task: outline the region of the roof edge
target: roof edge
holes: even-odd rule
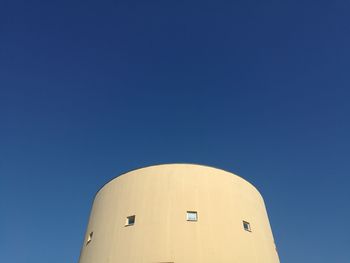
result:
[[[100,187],[95,194],[93,199],[95,199],[97,195],[106,185],[124,175],[128,174],[128,173],[143,169],[148,168],[160,166],[173,165],[184,165],[197,166],[206,167],[214,169],[219,170],[232,174],[236,176],[242,180],[246,182],[254,188],[258,193],[261,197],[263,199],[261,194],[260,192],[255,185],[245,179],[237,174],[227,170],[208,165],[196,163],[158,163],[160,164],[156,164],[148,165],[132,169],[122,173],[116,176],[109,180]]]

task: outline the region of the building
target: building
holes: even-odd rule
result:
[[[164,164],[133,170],[115,178],[102,187],[96,195],[93,205],[80,257],[79,263],[260,263],[278,263],[279,260],[263,199],[255,187],[243,179],[229,172],[219,169],[206,166],[190,164]]]

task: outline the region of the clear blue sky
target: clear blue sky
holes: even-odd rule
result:
[[[350,105],[350,5],[349,1],[156,1],[29,1],[5,0],[0,3],[0,206],[1,210],[0,262],[50,263],[77,262],[94,193],[106,182],[120,173],[138,167],[157,163],[184,162],[207,164],[237,173],[258,187],[265,199],[282,263],[345,263],[350,259],[350,195],[349,191],[350,181]]]

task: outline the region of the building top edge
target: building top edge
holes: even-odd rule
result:
[[[123,176],[135,171],[150,168],[164,166],[197,166],[207,168],[209,168],[222,171],[233,175],[244,181],[253,187],[258,193],[261,197],[262,197],[260,192],[255,185],[248,181],[242,177],[230,171],[212,166],[203,164],[191,163],[162,163],[160,164],[156,164],[144,166],[132,169],[122,173],[112,178],[105,183],[99,188],[95,194],[94,199],[102,189],[107,185],[113,181]]]

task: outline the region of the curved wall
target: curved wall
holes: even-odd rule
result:
[[[279,261],[263,199],[254,186],[234,174],[218,169],[206,166],[186,164],[167,164],[143,168],[129,172],[112,180],[103,187],[97,194],[94,201],[79,262],[86,263],[206,263],[278,263]],[[187,221],[187,211],[197,211],[197,221]],[[135,215],[135,224],[125,227],[127,217]],[[251,231],[244,230],[243,221],[249,222]]]

